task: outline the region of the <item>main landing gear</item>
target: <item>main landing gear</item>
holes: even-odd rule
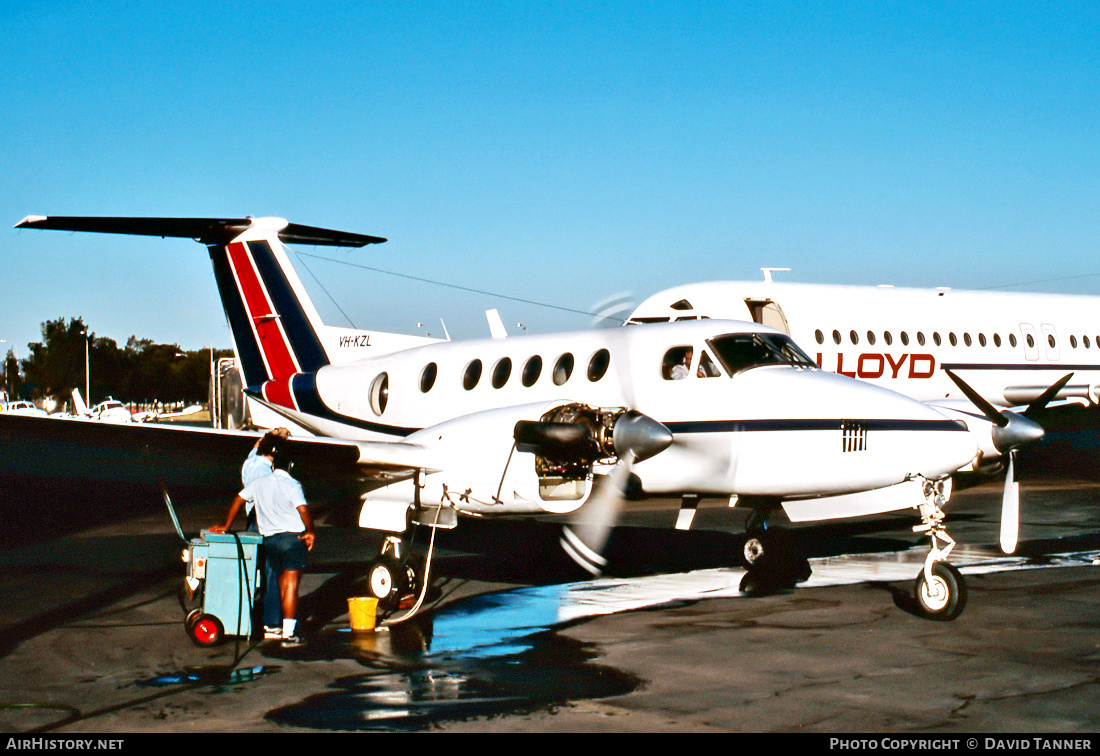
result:
[[[388,612],[397,608],[402,598],[416,593],[419,585],[418,575],[409,562],[409,554],[403,554],[402,540],[395,536],[387,536],[383,544],[379,555],[369,566],[367,576],[367,589],[370,595],[378,600],[379,608]]]
[[[931,540],[931,548],[922,570],[915,580],[914,595],[920,612],[925,618],[942,621],[953,620],[961,614],[967,603],[967,588],[963,577],[957,568],[945,561],[956,543],[947,533],[943,523],[945,515],[940,506],[946,501],[942,481],[927,481],[924,488],[925,501],[918,507],[923,524],[913,527],[914,532],[927,532]]]
[[[738,562],[747,571],[740,584],[740,591],[752,595],[764,595],[793,587],[796,583],[806,580],[811,574],[809,563],[799,552],[793,537],[787,529],[767,526],[764,514],[755,509],[743,535],[738,541]]]

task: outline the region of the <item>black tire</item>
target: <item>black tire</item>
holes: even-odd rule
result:
[[[209,614],[199,614],[193,618],[189,617],[189,624],[185,625],[188,637],[198,646],[203,648],[215,646],[221,643],[225,638],[223,625],[217,617]]]
[[[795,561],[796,550],[793,538],[787,529],[780,528],[771,528],[769,529],[753,529],[744,534],[738,542],[738,561],[743,568],[750,571],[764,569],[774,570],[784,569]]]
[[[378,600],[380,606],[391,606],[408,588],[408,573],[405,566],[391,556],[379,556],[370,566],[367,575],[367,589],[369,594]]]
[[[947,562],[935,562],[931,568],[933,582],[930,586],[925,579],[925,573],[922,569],[914,584],[914,595],[921,615],[928,619],[939,621],[950,621],[958,617],[965,608],[968,596],[965,580],[957,568]]]

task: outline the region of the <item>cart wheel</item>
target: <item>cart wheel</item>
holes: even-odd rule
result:
[[[186,631],[190,634],[193,625],[202,615],[202,608],[195,608],[188,612],[185,617],[184,623]]]
[[[221,643],[224,638],[224,629],[222,623],[217,617],[207,614],[200,614],[191,621],[190,625],[186,627],[188,635],[195,644],[200,647],[210,647]]]

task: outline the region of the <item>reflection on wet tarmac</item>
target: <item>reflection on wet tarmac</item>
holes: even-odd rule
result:
[[[563,702],[625,694],[639,687],[641,681],[625,673],[591,663],[598,652],[553,630],[591,616],[711,598],[745,596],[739,591],[742,569],[708,569],[679,574],[530,587],[466,598],[415,620],[368,633],[330,628],[302,649],[282,653],[295,660],[353,658],[373,671],[334,681],[332,691],[268,713],[269,720],[319,729],[362,729],[419,730],[435,722],[535,710]],[[812,560],[814,573],[804,587],[909,580],[915,577],[927,552],[926,548],[891,554],[865,554]],[[996,557],[987,553],[957,554],[955,561],[965,574],[1098,563],[1100,550],[1027,557]]]

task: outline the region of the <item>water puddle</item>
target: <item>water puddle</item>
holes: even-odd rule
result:
[[[355,659],[368,671],[335,680],[328,691],[268,713],[268,720],[313,729],[417,731],[441,722],[539,710],[572,701],[624,695],[637,689],[643,681],[626,673],[594,663],[599,649],[558,634],[555,630],[594,616],[705,599],[743,597],[739,587],[744,571],[737,569],[707,569],[684,573],[528,587],[462,599],[411,621],[365,633],[330,626],[302,648],[264,651],[293,661]],[[808,587],[864,582],[889,582],[915,579],[928,549],[914,549],[908,552],[811,559],[814,574],[801,586]],[[1097,564],[1100,552],[1091,551],[1049,555],[1038,559],[958,553],[952,559],[966,575],[1010,570]]]
[[[137,683],[144,687],[162,687],[180,685],[210,685],[218,687],[232,687],[252,682],[265,675],[280,671],[278,666],[258,666],[234,668],[220,665],[216,666],[187,668],[183,671],[162,675]]]

